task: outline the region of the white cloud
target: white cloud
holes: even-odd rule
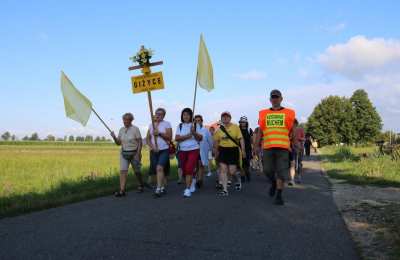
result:
[[[351,79],[356,79],[372,73],[398,73],[400,69],[400,41],[392,39],[376,38],[369,39],[364,36],[360,35],[352,37],[348,42],[333,45],[328,47],[325,52],[319,55],[317,59],[327,71],[335,73]]]
[[[233,76],[242,80],[262,80],[266,78],[267,76],[265,72],[257,70],[250,70],[250,71],[242,73],[236,74]]]

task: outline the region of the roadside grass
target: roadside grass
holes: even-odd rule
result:
[[[111,143],[91,144],[45,144],[38,141],[37,145],[33,143],[13,145],[0,144],[0,218],[63,205],[69,203],[112,194],[112,192],[118,190],[119,184],[119,148]],[[149,164],[149,154],[147,150],[143,150],[143,163],[142,174],[146,176]],[[131,171],[128,177],[128,191],[136,186],[136,180]],[[176,165],[174,160],[171,160],[171,172],[172,178],[176,176]]]
[[[323,165],[329,176],[336,179],[342,179],[352,184],[363,185],[393,186],[400,187],[400,161],[393,161],[390,156],[378,155],[378,151],[376,147],[372,146],[362,147],[349,147],[345,146],[341,147],[335,147],[331,146],[320,149],[322,153],[321,157]]]

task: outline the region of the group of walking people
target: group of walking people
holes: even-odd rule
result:
[[[229,111],[222,112],[220,121],[216,127],[205,128],[202,115],[194,115],[192,109],[188,108],[183,109],[181,113],[181,122],[177,125],[174,137],[171,123],[165,120],[166,110],[162,108],[158,108],[147,132],[146,139],[150,152],[149,180],[144,182],[141,171],[142,137],[138,128],[132,124],[134,117],[130,112],[123,115],[124,125],[116,136],[114,132],[110,133],[116,144],[121,146],[120,159],[120,187],[114,196],[121,197],[126,195],[126,185],[128,170],[131,164],[139,183],[137,191],[142,193],[146,186],[154,189],[154,197],[159,198],[167,193],[167,181],[170,171],[170,159],[176,156],[178,163],[179,184],[184,182],[183,197],[188,198],[198,189],[202,187],[205,176],[211,176],[213,159],[216,164],[216,182],[217,194],[221,196],[229,196],[228,187],[233,186],[236,191],[242,191],[242,183],[251,180],[251,168],[259,167],[269,179],[271,184],[269,195],[275,198],[274,202],[278,205],[284,205],[282,193],[285,181],[289,175],[289,185],[294,185],[295,171],[301,164],[301,157],[305,141],[304,130],[296,127],[298,123],[296,119],[294,110],[280,106],[283,99],[280,90],[272,90],[269,99],[272,106],[259,112],[258,126],[253,133],[246,116],[241,117],[238,124],[232,123],[232,117]]]

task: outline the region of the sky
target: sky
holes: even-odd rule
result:
[[[67,135],[107,135],[107,131],[93,114],[86,127],[66,118],[60,86],[60,71],[64,71],[79,90],[91,100],[96,110],[115,132],[122,126],[121,115],[126,112],[132,112],[136,118],[134,122],[144,134],[150,121],[146,94],[132,94],[130,77],[139,73],[127,70],[132,63],[129,59],[143,45],[155,51],[153,61],[164,60],[164,65],[152,68],[153,72],[162,70],[166,89],[152,92],[154,107],[164,107],[167,111],[166,120],[177,126],[182,108],[192,107],[199,37],[203,34],[214,68],[215,91],[209,92],[199,88],[195,112],[202,114],[206,123],[217,121],[222,111],[231,111],[235,123],[243,115],[248,117],[252,127],[256,127],[258,111],[269,106],[268,94],[274,88],[282,90],[285,106],[294,108],[299,119],[304,122],[321,99],[330,95],[351,96],[355,89],[364,88],[383,119],[384,129],[400,132],[400,36],[399,1],[200,1],[18,1],[0,0],[0,132],[9,131],[21,138],[36,131],[43,138],[50,134],[60,137]]]

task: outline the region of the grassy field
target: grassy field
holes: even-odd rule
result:
[[[364,185],[368,184],[372,185],[395,186],[400,186],[400,161],[393,161],[390,156],[379,156],[377,147],[372,146],[367,147],[326,147],[321,150],[322,153],[323,165],[330,177],[347,180],[350,183]]]
[[[0,142],[0,218],[65,204],[104,195],[109,195],[119,187],[119,149],[116,145],[109,143],[72,143],[30,142],[10,143]],[[148,151],[143,151],[143,173],[147,173],[148,165]],[[136,185],[134,176],[130,173],[128,181],[128,190]],[[172,171],[176,172],[175,161],[171,161]]]

